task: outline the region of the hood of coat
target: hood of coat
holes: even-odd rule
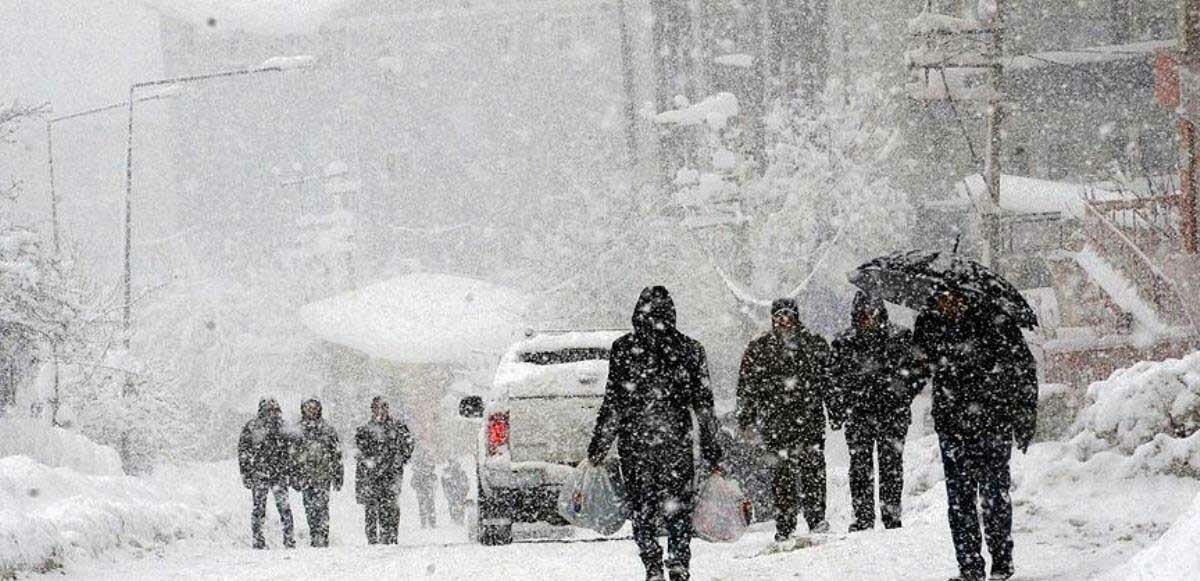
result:
[[[322,418],[323,411],[321,402],[315,398],[309,398],[304,401],[301,406],[301,418],[302,422],[319,422]],[[305,412],[310,408],[315,408],[315,412],[310,415]]]
[[[635,334],[645,335],[670,332],[676,330],[676,309],[673,300],[665,287],[658,285],[647,287],[641,292],[633,313],[632,323]]]
[[[883,301],[877,298],[858,291],[853,300],[851,313],[852,325],[856,333],[880,332],[889,328],[889,316]],[[867,328],[865,323],[870,320],[876,325],[872,328]]]

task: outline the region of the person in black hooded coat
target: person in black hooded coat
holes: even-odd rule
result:
[[[310,544],[314,547],[327,547],[329,539],[329,505],[330,489],[341,490],[344,477],[342,455],[338,435],[332,426],[322,418],[322,405],[317,399],[308,399],[301,406],[300,436],[297,445],[294,486],[301,491],[310,533]]]
[[[267,547],[263,532],[263,525],[266,515],[268,495],[273,496],[282,526],[284,546],[294,548],[293,517],[289,502],[288,488],[292,470],[291,443],[284,429],[281,408],[274,398],[265,398],[260,401],[257,416],[245,425],[239,438],[238,449],[239,466],[244,486],[252,492],[251,529],[254,549],[263,549]]]
[[[776,541],[785,541],[795,530],[799,505],[803,506],[804,517],[811,532],[824,533],[829,530],[826,514],[826,472],[825,449],[826,411],[831,402],[830,348],[824,338],[808,329],[801,323],[796,301],[783,297],[772,304],[772,329],[750,342],[741,361],[737,391],[739,424],[749,442],[757,432],[773,467],[773,492],[776,508]]]
[[[368,544],[394,544],[398,542],[399,511],[398,498],[400,493],[404,465],[410,458],[413,451],[413,439],[406,424],[391,417],[387,402],[378,396],[371,401],[371,419],[356,430],[355,441],[358,452],[356,460],[355,485],[356,501],[363,506],[365,529]]]
[[[854,298],[851,317],[853,325],[834,339],[834,403],[831,408],[834,424],[844,424],[850,456],[849,480],[854,518],[850,532],[875,528],[875,455],[878,454],[880,512],[885,528],[899,528],[902,524],[903,454],[905,438],[912,419],[911,403],[923,386],[918,372],[911,331],[891,325],[883,302],[860,292]]]
[[[666,288],[658,286],[643,289],[633,315],[633,332],[617,339],[612,346],[606,391],[588,450],[589,461],[596,466],[602,464],[613,442],[617,441],[620,464],[637,546],[649,580],[663,580],[662,550],[656,539],[658,521],[664,519],[668,535],[668,557],[666,564],[672,581],[689,579],[691,527],[694,489],[692,414],[698,422],[701,455],[709,470],[716,471],[722,455],[716,440],[717,425],[705,351],[700,343],[677,331],[675,306]]]
[[[980,516],[975,507],[980,504],[988,551],[992,559],[991,580],[1008,580],[1014,575],[1010,462],[1013,442],[1024,452],[1031,443],[1036,426],[1038,384],[1035,360],[1017,325],[1010,318],[960,292],[948,291],[937,294],[915,320],[914,335],[918,358],[927,366],[933,385],[933,418],[941,449],[948,497],[948,517],[960,572],[956,580],[983,581],[986,567],[981,552]]]

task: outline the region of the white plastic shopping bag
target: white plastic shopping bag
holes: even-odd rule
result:
[[[622,491],[614,482],[607,469],[594,466],[585,459],[564,484],[560,492],[557,504],[558,513],[572,525],[593,530],[606,535],[613,534],[619,530],[626,520],[626,509]]]
[[[721,542],[730,543],[738,541],[749,526],[752,514],[752,505],[742,492],[737,482],[718,475],[713,475],[704,482],[700,490],[692,521],[695,536],[711,542]]]

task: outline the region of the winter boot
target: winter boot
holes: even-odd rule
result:
[[[651,568],[647,570],[646,581],[667,581],[660,567],[657,569]]]
[[[1013,578],[1014,574],[1014,567],[1010,564],[1002,564],[998,565],[993,565],[991,574],[988,581],[1007,581]]]
[[[874,530],[874,522],[856,521],[851,524],[848,530],[849,533],[853,533],[868,530]]]
[[[680,565],[676,565],[669,568],[669,577],[670,581],[690,581],[690,573],[687,567]]]
[[[947,581],[987,581],[982,573],[961,573],[953,577]]]
[[[831,528],[829,522],[826,520],[822,520],[810,528],[810,532],[814,534],[825,534],[830,532]]]

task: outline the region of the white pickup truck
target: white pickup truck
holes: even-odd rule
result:
[[[560,487],[575,466],[586,458],[586,452],[606,387],[609,354],[612,343],[627,331],[592,331],[530,332],[527,338],[512,345],[499,364],[491,392],[486,398],[468,397],[460,402],[460,416],[483,418],[476,452],[478,473],[477,524],[479,541],[486,546],[512,543],[513,522],[545,522],[553,524],[566,524],[556,512],[556,502]]]

